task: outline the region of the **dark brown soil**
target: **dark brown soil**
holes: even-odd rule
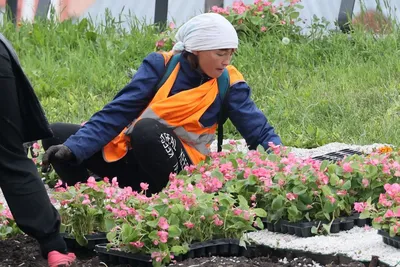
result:
[[[315,266],[315,262],[308,258],[301,257],[290,260],[282,260],[275,257],[259,257],[251,259],[243,257],[211,257],[207,258],[200,258],[190,259],[170,265],[172,267],[198,267],[255,267],[259,266],[272,267],[280,266],[287,267],[308,267]],[[0,267],[47,267],[47,261],[41,257],[38,244],[35,240],[25,235],[21,235],[5,240],[0,240]],[[101,263],[99,259],[94,253],[74,251],[78,258],[76,266],[83,267],[96,267],[100,266],[107,267],[131,267],[128,265],[106,265]],[[365,265],[357,262],[337,265],[334,264],[326,266],[333,267],[365,267]]]
[[[0,267],[47,267],[47,261],[41,257],[39,246],[37,241],[25,235],[18,235],[18,236],[5,240],[0,240]],[[77,253],[78,259],[77,266],[87,267],[102,266],[99,261],[98,258],[93,255],[88,255],[90,254],[85,255]]]
[[[194,266],[215,267],[276,267],[280,266],[285,267],[306,267],[317,266],[315,262],[308,258],[302,257],[294,259],[290,261],[284,261],[274,257],[259,257],[250,259],[243,257],[232,257],[228,258],[220,257],[213,257],[209,258],[198,258],[185,260],[185,261],[170,265],[172,267]],[[334,264],[328,266],[330,267],[365,267],[365,265],[361,263],[354,262],[354,263],[336,265]]]

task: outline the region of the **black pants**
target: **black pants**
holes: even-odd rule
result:
[[[117,177],[121,187],[130,186],[135,190],[140,190],[140,183],[144,182],[149,184],[149,194],[159,192],[163,189],[168,182],[169,176],[171,172],[178,173],[187,165],[192,164],[182,144],[173,131],[157,121],[153,119],[143,119],[137,122],[130,136],[132,148],[125,157],[118,161],[110,163],[104,161],[101,150],[96,153],[91,157],[85,160],[79,165],[63,162],[57,162],[52,164],[57,173],[64,182],[70,185],[80,182],[86,181],[89,175],[88,170],[101,178],[106,177],[110,178]],[[65,142],[68,137],[76,133],[80,129],[80,125],[60,123],[50,125],[55,137],[41,141],[45,150],[52,145],[56,145]]]
[[[6,200],[16,222],[22,231],[38,240],[43,255],[46,259],[48,252],[53,250],[57,250],[61,252],[66,252],[66,247],[65,243],[59,234],[60,219],[58,213],[51,203],[48,196],[43,183],[32,160],[28,158],[23,147],[23,140],[22,133],[23,121],[21,117],[16,84],[16,79],[9,55],[2,43],[0,43],[0,156],[0,186],[4,194]]]

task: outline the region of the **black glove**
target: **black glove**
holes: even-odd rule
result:
[[[61,144],[62,145],[54,145],[48,148],[44,155],[43,154],[42,163],[42,172],[47,172],[49,168],[49,164],[55,161],[63,162],[68,161],[75,159],[75,156],[70,149],[66,146]]]

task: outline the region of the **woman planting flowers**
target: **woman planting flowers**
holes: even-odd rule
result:
[[[240,72],[230,64],[231,58],[238,46],[238,36],[232,24],[220,14],[207,13],[196,16],[183,25],[176,34],[177,42],[170,53],[153,53],[147,56],[130,83],[108,104],[98,112],[83,126],[59,123],[51,125],[55,137],[43,141],[43,146],[47,150],[42,160],[45,167],[51,163],[63,181],[69,184],[87,180],[89,170],[99,176],[117,177],[121,186],[130,185],[136,190],[141,182],[149,183],[151,192],[158,192],[167,184],[170,173],[177,173],[189,165],[203,161],[210,152],[210,145],[214,139],[217,126],[221,126],[219,118],[225,112],[252,149],[261,144],[267,150],[269,141],[278,145],[282,142],[263,113],[258,109],[250,97],[250,89]]]

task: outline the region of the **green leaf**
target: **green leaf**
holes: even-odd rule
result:
[[[297,19],[299,17],[300,13],[298,12],[293,12],[290,14],[290,18],[293,19]]]
[[[322,161],[322,162],[320,166],[320,171],[324,171],[327,167],[329,165],[329,161],[326,160]]]
[[[307,188],[298,187],[294,187],[296,188],[293,188],[293,193],[297,195],[302,195],[307,192]]]
[[[239,206],[242,208],[247,209],[249,208],[248,201],[241,195],[239,195],[238,198],[239,202]]]
[[[346,181],[343,185],[342,188],[342,189],[347,190],[349,190],[351,187],[351,180]]]
[[[115,239],[116,235],[116,231],[111,231],[107,233],[106,236],[107,240],[111,242]]]
[[[175,237],[179,237],[182,231],[180,230],[182,229],[177,228],[179,227],[175,225],[171,225],[168,230],[169,237],[173,238]]]
[[[267,216],[267,212],[263,209],[259,208],[257,208],[253,209],[253,210],[258,217],[265,217]]]
[[[262,231],[264,229],[264,225],[260,218],[258,218],[260,217],[256,218],[256,220],[255,220],[257,224],[258,228],[260,228]]]
[[[318,231],[317,227],[313,226],[312,225],[311,232],[311,233],[316,235],[317,233],[318,235]]]
[[[188,251],[182,246],[174,246],[170,249],[170,253],[171,252],[175,255],[185,254]]]
[[[340,179],[339,178],[336,174],[332,173],[330,176],[329,182],[331,186],[336,186],[338,183]]]
[[[280,195],[278,196],[272,201],[272,205],[271,206],[272,210],[278,210],[282,208],[283,206],[283,204],[284,198]]]
[[[152,228],[157,228],[158,223],[157,220],[152,220],[154,221],[147,221],[146,224]]]

